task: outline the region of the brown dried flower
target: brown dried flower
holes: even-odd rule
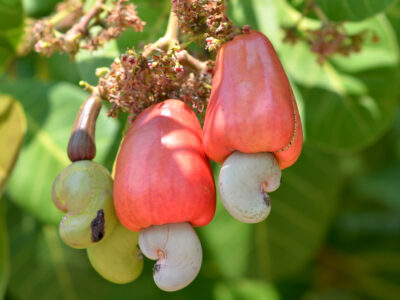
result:
[[[199,38],[206,41],[205,47],[209,50],[213,50],[215,49],[224,42],[232,39],[236,34],[240,34],[240,30],[233,24],[226,14],[226,8],[223,0],[172,0],[173,9],[179,20],[179,25],[183,32],[193,37],[191,38]],[[214,44],[210,47],[210,41]]]
[[[106,19],[104,19],[104,29],[96,36],[90,39],[86,45],[84,45],[84,48],[94,50],[103,45],[108,41],[112,39],[118,38],[127,28],[132,28],[136,31],[142,31],[146,23],[139,18],[137,14],[136,7],[133,3],[128,3],[128,0],[118,0],[118,1],[114,8],[108,15]]]
[[[142,54],[138,54],[133,50],[129,50],[114,61],[109,72],[99,79],[99,91],[102,97],[111,103],[112,106],[108,114],[115,117],[120,112],[126,112],[130,113],[132,119],[147,107],[153,104],[170,98],[181,99],[193,107],[195,111],[202,112],[206,105],[210,93],[211,83],[211,74],[209,70],[203,72],[197,73],[183,67],[180,63],[176,55],[179,49],[172,49],[166,53],[149,58],[145,58]]]

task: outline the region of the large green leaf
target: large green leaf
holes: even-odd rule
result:
[[[274,280],[282,278],[300,270],[310,259],[322,242],[331,221],[337,201],[341,183],[341,177],[336,164],[336,160],[306,145],[298,162],[292,167],[283,171],[283,179],[280,188],[275,192],[271,194],[272,204],[272,212],[266,221],[255,225],[244,224],[237,221],[226,212],[222,205],[218,205],[216,216],[212,222],[201,231],[206,246],[213,255],[220,272],[226,277],[235,278],[248,274],[265,277]],[[218,167],[215,171],[217,177],[219,171]]]
[[[5,292],[8,280],[9,274],[9,257],[8,240],[6,226],[6,217],[3,200],[0,196],[0,299],[3,299]]]
[[[362,20],[380,13],[385,10],[391,5],[398,0],[314,0],[320,7],[328,17],[330,20],[337,21],[360,21]]]
[[[47,84],[32,80],[15,82],[7,81],[0,84],[0,92],[11,94],[22,103],[26,113],[28,126],[27,137],[20,156],[8,186],[7,190],[14,201],[32,213],[44,222],[58,223],[62,214],[56,209],[51,200],[51,187],[56,176],[69,162],[66,152],[67,145],[71,129],[80,106],[88,95],[79,88],[69,84]],[[97,122],[96,136],[97,154],[96,160],[103,163],[108,157],[110,150],[116,151],[118,144],[114,139],[117,133],[117,124],[115,120],[105,117],[104,111],[102,111]],[[110,167],[110,161],[107,166]]]
[[[26,119],[21,105],[9,96],[4,95],[0,95],[0,198],[1,196],[7,180],[15,163],[25,135],[26,129]]]
[[[399,92],[398,77],[398,48],[392,28],[384,17],[378,17],[358,25],[350,26],[348,30],[372,29],[379,34],[380,40],[379,44],[367,43],[361,53],[352,55],[348,58],[336,57],[331,62],[326,62],[322,67],[315,62],[316,58],[310,51],[308,46],[302,43],[294,45],[283,44],[280,50],[281,56],[287,71],[300,87],[305,103],[305,118],[303,122],[307,130],[307,136],[308,140],[331,151],[341,152],[358,150],[376,141],[389,127],[393,121]]]

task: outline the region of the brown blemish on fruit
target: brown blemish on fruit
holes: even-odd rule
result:
[[[154,275],[160,271],[161,267],[161,265],[159,264],[155,264],[153,268],[153,275]]]
[[[99,242],[104,236],[104,231],[105,221],[104,216],[104,212],[102,209],[97,212],[97,216],[92,220],[91,225],[91,231],[92,233],[91,238],[93,242]]]
[[[267,207],[271,206],[270,205],[270,201],[271,202],[270,198],[266,192],[264,192],[263,195],[263,199]]]

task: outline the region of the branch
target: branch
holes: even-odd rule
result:
[[[183,66],[187,66],[200,73],[203,73],[207,71],[208,67],[207,63],[199,60],[194,57],[191,55],[185,50],[182,50],[178,52],[177,51],[176,56],[178,60]]]
[[[67,31],[64,37],[66,51],[71,53],[75,53],[78,49],[79,37],[86,35],[88,25],[91,20],[102,12],[102,7],[105,1],[106,0],[97,0],[88,12],[81,18],[79,22],[74,25],[71,29]]]
[[[163,37],[159,38],[155,43],[149,45],[144,49],[142,53],[144,57],[148,57],[155,51],[161,49],[161,50],[165,50],[170,49],[179,44],[178,38],[179,36],[179,32],[178,19],[176,15],[173,11],[173,8],[171,7],[168,24],[166,31]]]

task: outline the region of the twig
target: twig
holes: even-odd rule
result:
[[[67,31],[64,37],[65,45],[67,52],[74,53],[78,50],[78,40],[80,36],[86,35],[89,22],[95,17],[103,11],[102,7],[105,1],[106,0],[97,0],[88,12],[81,18],[79,22],[74,25],[71,29]]]
[[[309,4],[309,5],[314,11],[317,16],[323,23],[323,25],[329,25],[330,23],[329,19],[328,18],[322,10],[317,4],[315,1],[311,0]]]
[[[155,43],[149,45],[144,49],[142,53],[144,57],[149,57],[152,53],[153,52],[158,50],[159,49],[163,50],[170,49],[179,44],[178,38],[179,36],[179,32],[178,19],[172,8],[171,7],[167,29],[163,37],[159,38]]]
[[[197,59],[191,55],[185,50],[182,50],[178,52],[177,51],[176,56],[178,60],[183,66],[187,66],[200,73],[205,72],[207,71],[208,67],[206,62],[201,61]]]

